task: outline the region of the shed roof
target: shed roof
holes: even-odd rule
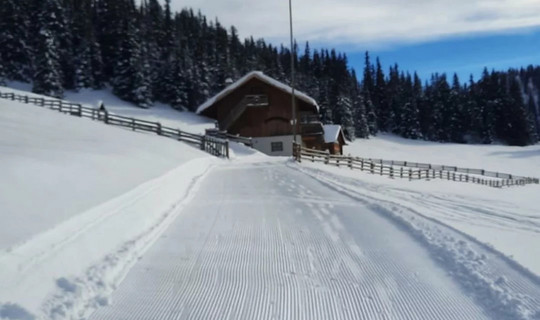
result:
[[[325,143],[334,143],[338,142],[339,139],[339,135],[341,135],[345,143],[346,141],[341,125],[324,125],[324,137]]]
[[[243,77],[237,81],[228,86],[223,90],[216,95],[205,102],[205,103],[198,107],[196,113],[199,114],[211,106],[231,93],[236,89],[244,84],[250,80],[256,78],[287,93],[291,93],[293,88],[272,78],[266,75],[260,71],[254,71],[247,74]],[[303,101],[316,107],[318,112],[319,107],[317,103],[314,99],[303,93],[299,91],[295,90],[295,96]]]

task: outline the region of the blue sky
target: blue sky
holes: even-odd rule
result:
[[[403,70],[416,71],[424,78],[428,78],[434,72],[458,73],[465,81],[471,72],[477,77],[484,67],[502,69],[540,63],[540,0],[292,0],[295,36],[301,47],[308,40],[315,47],[335,48],[348,54],[350,65],[359,71],[363,70],[363,56],[366,49],[375,56],[379,55],[386,68],[396,61]],[[199,10],[212,21],[217,17],[224,26],[236,25],[241,37],[263,38],[274,45],[289,44],[289,8],[287,0],[271,1],[249,0],[172,0],[173,9],[179,10],[187,6]]]
[[[507,34],[478,35],[437,40],[416,44],[398,45],[394,48],[380,49],[375,48],[370,53],[374,62],[376,56],[380,57],[383,67],[387,70],[390,65],[397,62],[402,70],[413,72],[417,71],[420,77],[425,80],[429,79],[431,74],[436,72],[452,74],[456,72],[462,81],[467,81],[471,73],[477,80],[485,66],[489,69],[502,70],[530,65],[540,65],[540,28],[535,30],[529,30]],[[364,60],[364,52],[351,51],[348,55],[350,64],[358,71],[363,70]],[[344,46],[345,51],[349,50]]]

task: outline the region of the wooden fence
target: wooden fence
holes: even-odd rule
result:
[[[339,167],[346,167],[392,178],[403,178],[411,180],[419,180],[442,179],[451,181],[471,183],[479,184],[492,187],[499,187],[520,186],[528,184],[539,184],[539,179],[535,178],[523,177],[503,173],[499,173],[476,169],[469,169],[437,165],[420,164],[414,163],[393,161],[368,159],[350,156],[332,155],[326,152],[310,149],[295,145],[293,152],[295,158],[299,163],[303,160],[314,162],[318,162]]]
[[[221,131],[217,129],[206,129],[206,136],[210,136],[221,139],[224,139],[236,142],[241,143],[251,148],[253,148],[253,143],[252,138],[243,137],[238,135],[229,134],[229,133],[225,131]]]
[[[79,117],[83,117],[98,121],[102,121],[106,124],[124,127],[128,128],[134,131],[142,131],[155,133],[159,135],[187,143],[196,146],[202,150],[218,157],[224,157],[229,158],[229,141],[213,137],[194,134],[161,125],[159,122],[153,122],[109,113],[106,111],[93,108],[83,107],[81,104],[43,98],[24,96],[11,93],[4,93],[0,92],[0,98],[8,99],[25,103],[31,103],[43,107],[47,107],[53,110]]]

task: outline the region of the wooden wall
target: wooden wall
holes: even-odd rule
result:
[[[248,107],[240,117],[228,130],[230,134],[237,134],[247,137],[261,137],[291,135],[293,130],[290,121],[292,119],[291,94],[274,87],[254,77],[208,109],[203,112],[203,114],[221,121],[226,117],[233,108],[237,106],[246,95],[255,94],[263,94],[268,96],[269,106],[261,107]],[[297,98],[297,116],[302,112],[317,114],[316,107]],[[300,125],[298,123],[297,134],[300,134]]]

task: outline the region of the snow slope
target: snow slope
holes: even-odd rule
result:
[[[301,172],[301,166],[284,162],[229,164],[212,171],[201,185],[201,190],[186,207],[184,211],[127,276],[112,296],[111,304],[98,309],[89,319],[456,319],[537,319],[540,314],[540,280],[491,249],[442,224],[424,218],[399,207],[345,190],[329,181]]]
[[[85,313],[106,302],[107,297],[141,255],[178,215],[182,206],[196,190],[198,183],[214,164],[221,161],[186,144],[149,134],[132,132],[30,105],[0,99],[0,230],[0,319],[44,319],[83,318]]]
[[[540,144],[524,147],[511,147],[503,145],[472,145],[445,143],[439,143],[406,139],[388,134],[381,133],[369,139],[358,139],[344,147],[344,154],[350,154],[354,156],[377,159],[406,161],[463,167],[508,173],[525,176],[540,177]]]
[[[331,180],[364,197],[371,197],[385,203],[408,209],[457,229],[504,254],[536,274],[540,276],[540,211],[538,207],[538,195],[540,195],[540,185],[533,185],[500,189],[471,184],[437,180],[425,181],[409,181],[405,179],[392,179],[350,169],[332,167],[321,164],[314,164],[306,160],[302,162],[300,168],[316,176]],[[513,147],[493,146],[494,152],[482,148],[475,154],[471,148],[468,161],[453,157],[452,152],[467,146],[448,145],[446,150],[444,144],[433,144],[434,153],[425,141],[422,145],[423,150],[414,150],[409,158],[425,162],[436,161],[442,154],[446,154],[451,164],[457,163],[465,167],[471,167],[488,161],[494,170],[503,169],[510,164],[514,169],[511,173],[540,177],[540,171],[534,171],[540,160],[537,156],[506,159],[513,151]],[[399,145],[390,150],[375,146],[372,150],[388,159],[400,159],[408,148]],[[375,141],[385,144],[395,144],[394,139],[377,138],[366,144],[371,144]],[[540,146],[533,146],[522,152],[536,153]],[[363,152],[368,153],[371,149],[365,148]],[[362,145],[360,141],[352,145]]]
[[[140,108],[128,102],[121,100],[113,94],[110,88],[101,90],[82,89],[78,92],[70,91],[65,92],[65,100],[83,104],[88,107],[94,108],[98,108],[100,102],[103,102],[106,108],[110,112],[129,117],[132,117],[155,122],[160,122],[162,125],[197,134],[203,134],[207,128],[215,128],[214,120],[189,112],[178,111],[167,105],[159,103],[155,103],[153,107],[146,109]],[[7,87],[0,87],[0,91],[5,92],[14,92],[21,95],[38,96],[42,96],[31,93],[31,84],[18,82],[9,82]],[[53,99],[48,96],[47,99]]]

